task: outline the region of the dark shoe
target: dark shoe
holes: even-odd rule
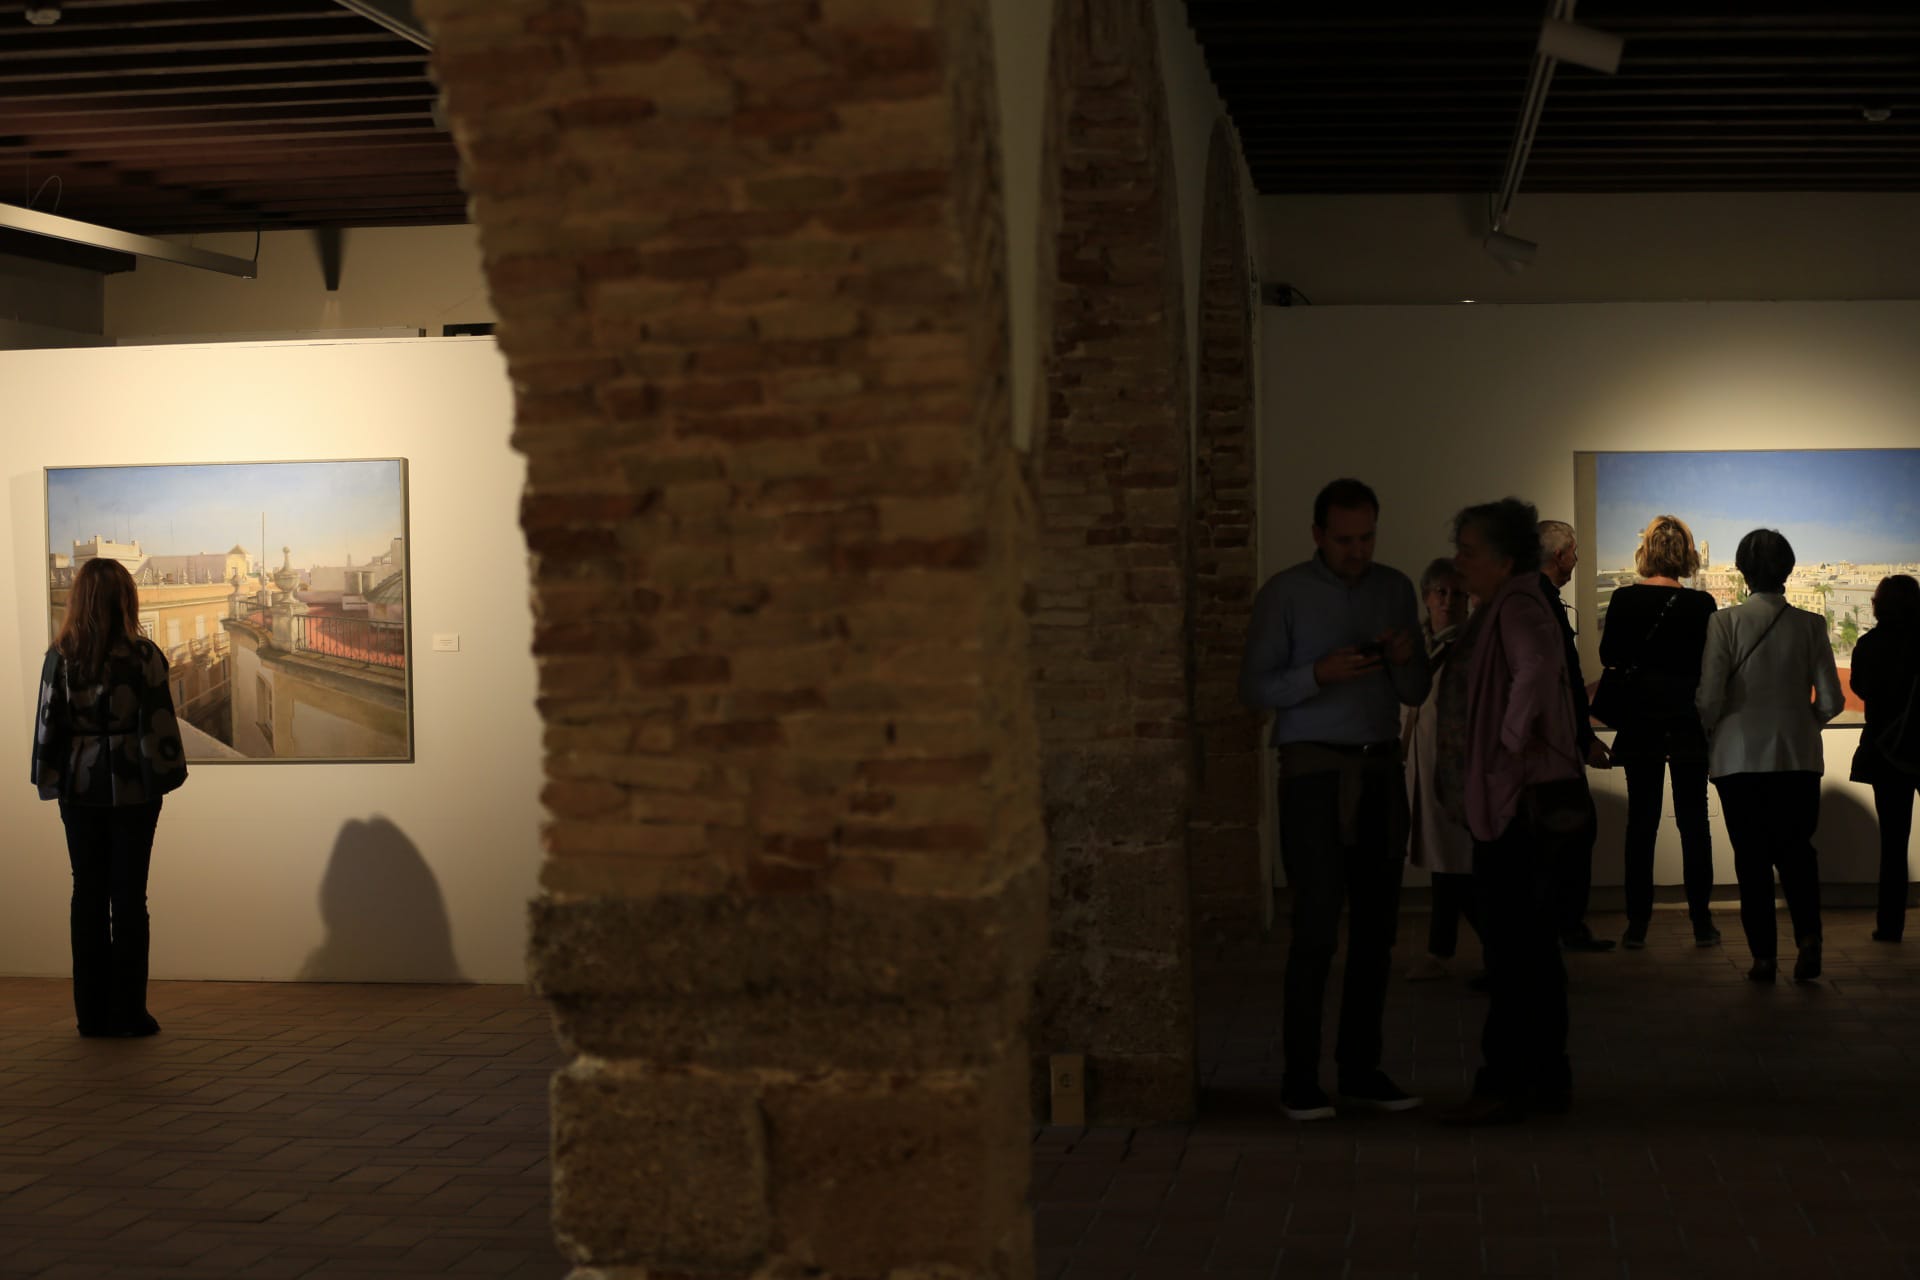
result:
[[[1572,1096],[1569,1090],[1556,1090],[1535,1094],[1530,1100],[1529,1105],[1531,1110],[1538,1113],[1558,1115],[1568,1114],[1572,1108]]]
[[[116,1027],[110,1024],[103,1025],[93,1024],[78,1024],[77,1029],[80,1036],[84,1038],[115,1038],[121,1036],[122,1032]]]
[[[159,1033],[160,1026],[150,1013],[142,1012],[125,1024],[119,1034],[131,1038],[149,1037]]]
[[[1614,940],[1597,938],[1588,930],[1583,927],[1581,930],[1562,935],[1561,942],[1564,950],[1582,952],[1608,952],[1615,948]]]
[[[1336,1091],[1341,1101],[1358,1108],[1387,1112],[1402,1112],[1421,1106],[1424,1099],[1405,1093],[1382,1072],[1377,1071],[1356,1080],[1343,1080]]]
[[[1800,945],[1793,971],[1793,981],[1802,983],[1811,982],[1820,977],[1822,970],[1822,940],[1816,936],[1803,941]]]
[[[1316,1084],[1303,1087],[1283,1087],[1281,1098],[1281,1109],[1288,1118],[1301,1122],[1333,1119],[1337,1114],[1331,1100]]]
[[[1774,959],[1757,960],[1747,973],[1747,979],[1752,982],[1766,984],[1771,984],[1776,981],[1777,963]]]
[[[1520,1123],[1526,1119],[1528,1113],[1525,1104],[1512,1099],[1475,1096],[1456,1106],[1436,1112],[1437,1122],[1450,1127],[1482,1127]]]
[[[1709,947],[1717,945],[1721,942],[1722,935],[1719,929],[1713,925],[1710,919],[1694,920],[1693,927],[1694,938],[1697,946],[1704,947]]]
[[[1645,949],[1648,928],[1648,922],[1630,922],[1623,934],[1621,941],[1622,948],[1632,950]]]
[[[1877,942],[1898,944],[1903,940],[1900,933],[1892,933],[1882,930],[1875,930],[1871,936],[1872,940]]]

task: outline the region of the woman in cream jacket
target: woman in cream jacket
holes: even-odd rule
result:
[[[1771,529],[1756,529],[1741,539],[1735,559],[1752,595],[1745,603],[1710,618],[1696,702],[1709,739],[1709,773],[1720,796],[1740,890],[1741,920],[1754,961],[1748,977],[1755,982],[1775,981],[1777,938],[1772,875],[1777,868],[1799,951],[1793,974],[1795,981],[1811,981],[1821,973],[1818,857],[1811,840],[1818,821],[1823,760],[1821,729],[1845,704],[1823,616],[1789,606],[1783,592],[1796,560],[1786,537]]]

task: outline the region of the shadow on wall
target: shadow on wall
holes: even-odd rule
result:
[[[1864,802],[1851,791],[1829,788],[1822,791],[1820,820],[1813,842],[1819,856],[1819,872],[1824,884],[1876,884],[1879,872],[1879,833],[1877,817],[1870,802]]]
[[[299,975],[302,981],[370,981],[463,982],[452,949],[450,922],[440,888],[416,846],[392,821],[380,816],[347,822],[338,834],[320,891],[320,907],[327,937],[309,956]]]

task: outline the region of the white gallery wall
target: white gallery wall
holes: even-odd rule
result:
[[[1463,505],[1513,494],[1537,503],[1543,516],[1574,520],[1576,451],[1920,447],[1920,302],[1890,302],[1662,303],[1267,308],[1265,316],[1261,460],[1261,562],[1264,575],[1310,555],[1311,498],[1328,479],[1351,474],[1372,483],[1383,502],[1378,558],[1415,577],[1431,558],[1449,553],[1450,516]],[[1876,876],[1877,846],[1870,791],[1845,780],[1858,730],[1829,730],[1824,737],[1827,769],[1819,843],[1825,880],[1865,884]],[[1594,882],[1620,884],[1624,782],[1613,772],[1591,774],[1603,818]],[[1662,885],[1680,882],[1679,846],[1668,803],[1655,873]],[[1716,880],[1733,882],[1730,848],[1714,805]]]
[[[8,834],[0,868],[0,974],[66,974],[68,869],[58,814],[26,782],[34,691],[46,642],[44,466],[401,457],[409,461],[414,763],[192,765],[187,785],[167,798],[152,862],[153,976],[179,978],[522,982],[526,902],[538,889],[540,748],[525,551],[516,516],[525,468],[508,446],[512,392],[492,339],[415,339],[323,344],[275,343],[0,352],[0,452],[6,471],[11,553],[0,566],[10,657],[0,689],[0,753],[0,821]],[[432,652],[434,634],[458,634],[459,652]]]

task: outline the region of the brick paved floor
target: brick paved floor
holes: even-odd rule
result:
[[[1444,1130],[1422,1112],[1294,1126],[1274,1110],[1282,933],[1257,958],[1202,985],[1203,1114],[1198,1124],[1135,1130],[1040,1130],[1035,1149],[1036,1227],[1042,1280],[1150,1280],[1157,1277],[1693,1277],[1920,1275],[1920,942],[1892,948],[1868,942],[1870,912],[1828,911],[1828,979],[1812,987],[1754,988],[1740,979],[1748,959],[1731,912],[1722,913],[1728,946],[1693,948],[1681,913],[1661,911],[1647,952],[1572,957],[1577,1110],[1507,1131]],[[0,978],[0,1278],[276,1277],[563,1276],[547,1232],[545,1076],[559,1063],[543,1007],[519,988],[195,983],[156,983],[153,1004],[167,1032],[149,1041],[82,1041],[73,1035],[66,982]],[[1470,1077],[1483,1002],[1460,982],[1394,981],[1387,1020],[1389,1068],[1403,1084],[1440,1101],[1460,1097]],[[1424,935],[1424,914],[1403,920],[1401,964]]]
[[[154,984],[150,1004],[166,1030],[149,1041],[84,1040],[76,1037],[66,981],[0,978],[0,1277],[75,1280],[90,1277],[296,1278],[461,1276],[551,1278],[565,1275],[548,1233],[546,1079],[559,1060],[545,1008],[520,988],[166,982]]]
[[[1505,1130],[1447,1130],[1422,1111],[1296,1125],[1277,1113],[1280,932],[1254,964],[1202,984],[1203,1113],[1197,1124],[1146,1129],[1040,1130],[1034,1189],[1041,1280],[1269,1277],[1430,1278],[1475,1275],[1620,1278],[1920,1276],[1920,939],[1898,946],[1870,943],[1871,911],[1829,910],[1824,982],[1759,988],[1742,980],[1749,958],[1732,910],[1716,913],[1727,942],[1717,949],[1694,948],[1683,912],[1659,911],[1647,951],[1570,956],[1576,1111]],[[1443,1103],[1465,1096],[1485,1002],[1459,980],[1412,984],[1395,977],[1387,1007],[1387,1068],[1403,1086]],[[1397,970],[1421,949],[1426,915],[1403,918]],[[1617,938],[1622,919],[1596,916],[1594,927]]]

